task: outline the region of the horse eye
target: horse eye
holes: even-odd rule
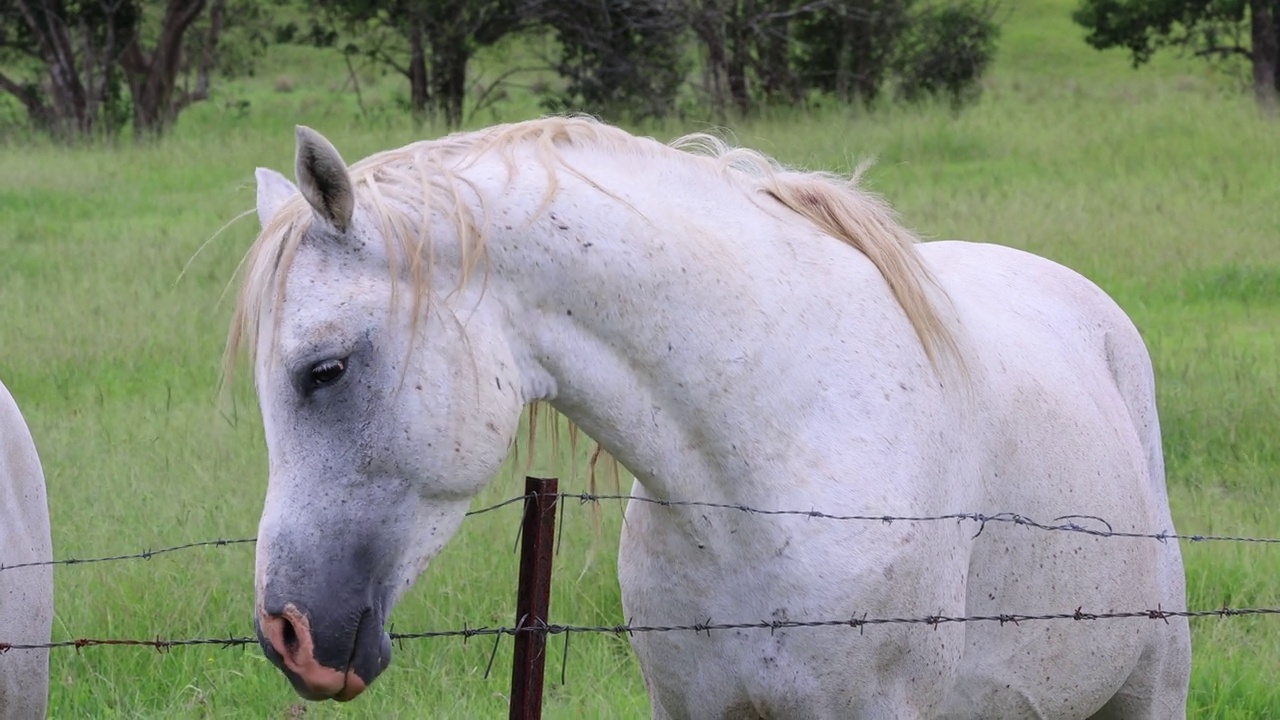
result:
[[[310,380],[313,387],[322,387],[333,383],[342,377],[346,368],[346,359],[329,359],[316,364],[310,371]]]

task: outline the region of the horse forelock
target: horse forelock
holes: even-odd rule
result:
[[[447,219],[455,228],[463,260],[461,285],[482,259],[483,226],[461,194],[467,183],[447,166],[435,162],[428,143],[419,143],[368,157],[349,168],[358,212],[365,222],[371,223],[384,244],[392,290],[393,309],[402,279],[407,280],[414,298],[412,313],[416,320],[432,290],[430,283],[434,255],[428,220],[433,216]],[[231,380],[238,357],[242,352],[255,362],[262,331],[271,333],[270,349],[278,344],[279,314],[270,329],[261,325],[266,313],[284,300],[285,285],[297,252],[318,219],[300,194],[286,202],[263,228],[240,263],[241,284],[228,335],[223,378],[224,386]]]
[[[258,337],[263,316],[273,298],[280,292],[284,277],[282,271],[290,265],[303,236],[309,228],[312,221],[312,212],[299,194],[285,202],[263,228],[240,262],[237,272],[242,278],[231,320],[224,357],[222,386],[229,387],[241,352],[247,354],[251,362],[256,358]]]

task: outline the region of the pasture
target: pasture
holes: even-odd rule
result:
[[[868,155],[879,158],[869,179],[925,237],[975,239],[1025,248],[1077,269],[1111,293],[1140,327],[1154,356],[1174,517],[1181,532],[1280,537],[1280,331],[1279,124],[1261,118],[1231,76],[1189,59],[1165,58],[1135,73],[1123,55],[1090,50],[1069,21],[1069,0],[1009,3],[1000,53],[980,104],[955,117],[945,108],[773,112],[731,128],[739,141],[797,165],[845,172]],[[173,136],[154,146],[66,149],[26,141],[0,147],[0,374],[21,406],[43,458],[49,490],[56,557],[85,557],[254,534],[265,488],[266,460],[255,400],[243,377],[222,400],[217,387],[231,297],[222,295],[257,227],[252,213],[203,244],[230,220],[253,207],[252,169],[263,164],[292,174],[293,123],[312,124],[336,143],[348,161],[431,134],[389,110],[397,79],[372,77],[362,84],[369,113],[359,117],[339,59],[277,47],[256,77],[222,86],[219,97],[184,114]],[[297,717],[301,701],[256,647],[224,650],[212,645],[164,653],[127,647],[52,652],[51,717]],[[132,562],[58,568],[54,637],[201,637],[250,634],[253,553],[241,545]],[[511,642],[500,643],[488,678],[492,641],[410,641],[396,648],[392,667],[353,705],[305,705],[306,718],[493,717],[505,714]],[[518,507],[472,517],[392,615],[393,630],[411,631],[507,624],[513,621]],[[1195,620],[1191,718],[1254,718],[1280,715],[1280,617]],[[551,643],[545,717],[643,717],[648,711],[638,668],[624,637],[575,636],[561,683],[560,639]],[[623,621],[614,569],[619,509],[605,505],[599,514],[568,505],[551,604],[553,621],[589,625]],[[1280,550],[1272,545],[1185,544],[1190,608],[1280,606]],[[477,506],[519,494],[523,462],[496,479]],[[472,126],[534,115],[537,108],[517,95],[513,103],[471,119]],[[583,485],[585,446],[579,459],[560,458],[561,487],[571,491]],[[640,130],[664,139],[707,126],[693,118]],[[553,448],[535,448],[534,470],[552,472]],[[493,54],[480,61],[490,71],[509,60]]]

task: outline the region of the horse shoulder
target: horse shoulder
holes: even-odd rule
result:
[[[0,383],[0,564],[8,565],[52,560],[52,547],[44,476],[32,436],[11,394]],[[40,643],[50,641],[53,613],[53,579],[51,566],[21,568],[0,572],[0,641],[14,643]],[[43,650],[16,652],[8,655],[0,668],[0,718],[43,717],[47,701],[48,673],[48,653]]]

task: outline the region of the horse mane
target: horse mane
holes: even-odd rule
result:
[[[762,152],[730,145],[720,138],[704,133],[695,133],[672,140],[670,147],[704,158],[723,176],[729,176],[750,193],[762,193],[814,224],[826,234],[851,246],[868,258],[881,274],[913,327],[931,364],[938,370],[945,359],[963,371],[960,351],[955,339],[929,297],[927,287],[932,286],[941,298],[947,297],[916,249],[918,238],[899,221],[895,212],[883,198],[861,188],[860,182],[871,163],[863,163],[847,178],[829,172],[790,170]]]
[[[371,155],[349,167],[357,202],[380,227],[390,257],[393,291],[402,274],[396,263],[408,262],[407,275],[415,295],[414,315],[431,292],[432,245],[425,219],[438,213],[455,225],[463,261],[460,283],[484,261],[486,200],[460,173],[491,152],[498,152],[513,179],[517,171],[515,150],[530,147],[548,175],[544,206],[558,190],[558,172],[567,171],[610,196],[615,196],[566,162],[562,150],[572,148],[643,158],[682,158],[702,164],[715,175],[734,184],[752,200],[761,195],[771,198],[834,238],[857,249],[875,265],[914,328],[928,359],[937,369],[945,357],[962,367],[957,343],[931,301],[927,286],[945,296],[915,247],[917,238],[900,223],[887,201],[859,187],[865,164],[846,179],[831,173],[790,170],[762,152],[733,146],[707,133],[689,134],[666,145],[584,116],[557,116],[452,134]],[[263,229],[242,262],[244,278],[230,328],[224,362],[224,383],[230,379],[241,347],[253,356],[261,314],[274,295],[281,294],[290,263],[312,222],[314,213],[300,195],[287,202]],[[463,198],[467,192],[479,202],[478,212]]]

